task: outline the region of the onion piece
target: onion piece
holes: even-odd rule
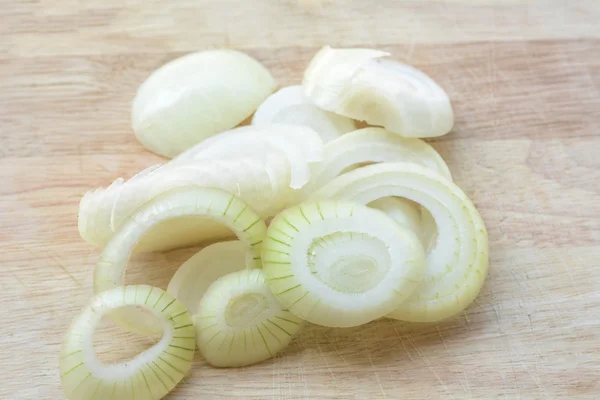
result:
[[[450,131],[454,123],[453,111],[447,94],[435,81],[421,71],[403,63],[382,59],[389,53],[366,49],[335,49],[325,46],[315,56],[305,72],[303,83],[306,95],[318,106],[326,110],[374,125],[382,126],[394,133],[407,137],[431,137],[444,135]]]
[[[196,313],[200,300],[210,285],[220,277],[240,270],[244,267],[246,260],[247,246],[244,242],[238,241],[229,241],[212,244],[201,250],[181,265],[172,278],[168,285],[167,292],[171,294],[183,303],[192,314]]]
[[[460,188],[440,175],[419,165],[407,163],[383,163],[363,167],[340,176],[310,196],[312,201],[323,199],[337,199],[367,204],[383,197],[393,196],[404,197],[419,204],[428,210],[435,219],[439,236],[434,247],[428,255],[426,275],[420,288],[405,302],[388,316],[408,321],[433,322],[453,316],[463,310],[475,299],[483,284],[488,269],[488,242],[486,229],[480,216],[473,204]],[[270,244],[264,243],[264,249],[270,248]]]
[[[282,304],[291,312],[301,318],[319,325],[338,327],[349,327],[363,324],[392,312],[417,288],[425,268],[425,255],[421,244],[414,233],[405,229],[383,213],[360,204],[324,201],[316,203],[304,204],[285,210],[273,219],[269,227],[263,245],[263,269],[271,290]]]
[[[177,165],[177,163],[188,161],[235,159],[242,157],[251,157],[255,159],[264,159],[276,153],[285,155],[288,162],[291,176],[289,186],[295,189],[301,188],[310,178],[310,164],[321,161],[323,157],[323,142],[319,135],[310,128],[285,124],[272,124],[267,126],[250,126],[240,127],[220,134],[204,141],[177,157],[170,165]]]
[[[197,345],[206,360],[213,365],[223,367],[233,367],[250,365],[270,358],[287,346],[301,325],[301,320],[283,308],[270,291],[261,270],[244,270],[221,277],[211,285],[202,298],[198,312],[194,317]]]
[[[305,126],[309,127],[319,134],[325,143],[334,139],[345,133],[355,130],[356,126],[353,120],[321,109],[317,107],[308,99],[304,93],[304,88],[300,85],[284,87],[270,96],[262,103],[256,111],[251,124],[258,126],[262,126],[274,123],[280,123]]]
[[[276,88],[277,84],[267,69],[254,59],[239,51],[220,49],[189,54],[169,62],[152,73],[140,87],[133,102],[131,121],[133,130],[143,146],[156,153],[169,157],[173,157],[205,139],[218,133],[234,127],[251,115],[254,111]]]
[[[183,304],[161,289],[144,285],[131,285],[112,289],[96,295],[89,304],[73,321],[64,340],[59,363],[61,384],[68,400],[108,399],[161,399],[181,381],[190,369],[195,350],[195,332],[192,319]],[[128,361],[112,364],[103,364],[97,357],[93,347],[93,334],[103,315],[128,306],[141,308],[152,314],[159,323],[162,333],[162,338],[157,344]]]
[[[411,201],[403,198],[395,197],[383,197],[368,204],[368,206],[382,211],[391,218],[405,228],[413,231],[425,246],[421,224],[421,214],[418,207]]]
[[[451,180],[450,170],[442,158],[432,146],[422,140],[414,138],[403,138],[389,132],[384,129],[371,127],[357,130],[347,134],[325,145],[323,161],[312,168],[311,181],[301,189],[302,196],[306,196],[327,183],[337,176],[354,166],[366,163],[383,162],[409,162],[419,164],[431,169]]]
[[[222,189],[243,199],[264,218],[274,215],[284,207],[290,196],[289,181],[289,166],[281,155],[269,155],[265,161],[249,158],[218,160],[210,160],[205,163],[191,161],[174,165],[168,164],[158,168],[152,167],[151,171],[126,182],[119,179],[106,189],[98,189],[85,195],[80,204],[78,220],[79,232],[84,239],[95,246],[103,248],[115,233],[131,215],[147,202],[169,190],[190,185]],[[210,239],[217,239],[229,235],[230,231],[215,221],[197,219],[192,221],[171,220],[155,228],[136,246],[136,251],[154,251],[165,250],[197,244]]]
[[[135,246],[146,233],[159,224],[173,218],[190,218],[196,216],[214,219],[229,227],[247,247],[246,266],[250,268],[257,268],[261,266],[260,254],[262,242],[266,232],[266,226],[264,220],[251,209],[248,205],[236,196],[218,189],[193,187],[186,187],[165,193],[148,203],[141,209],[130,217],[108,242],[102,253],[94,271],[94,291],[98,293],[123,285],[126,266]],[[146,318],[148,317],[134,308],[111,313],[112,319],[121,326],[131,331],[150,334],[160,332],[153,320]]]

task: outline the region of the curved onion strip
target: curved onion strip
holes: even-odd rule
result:
[[[134,285],[115,288],[96,295],[85,309],[73,321],[63,343],[59,364],[62,387],[69,400],[107,399],[158,399],[162,398],[180,382],[190,369],[195,350],[195,332],[191,317],[181,303],[161,289],[144,285]],[[93,334],[103,315],[126,306],[134,306],[145,310],[154,316],[159,323],[162,331],[162,338],[157,344],[128,361],[112,364],[103,364],[97,357],[93,347]]]
[[[395,309],[417,288],[425,268],[425,255],[421,244],[415,234],[403,228],[393,220],[380,211],[359,204],[321,201],[287,209],[274,218],[269,227],[263,245],[263,268],[269,286],[280,302],[292,313],[315,324],[338,327],[357,326],[383,316]]]
[[[254,115],[252,122],[253,125],[260,126],[276,123],[290,124],[295,125],[308,126],[320,135],[324,142],[330,141],[340,136],[345,133],[355,130],[356,126],[353,120],[321,109],[317,107],[308,99],[304,93],[304,88],[300,85],[284,87],[270,96],[259,106]]]
[[[451,176],[448,166],[434,148],[422,140],[413,138],[403,138],[389,132],[384,129],[371,127],[358,130],[349,133],[325,145],[324,161],[314,166],[310,182],[302,189],[302,193],[308,195],[348,169],[353,166],[365,163],[384,162],[410,162],[425,166],[451,180]]]
[[[132,127],[139,141],[148,149],[171,158],[206,138],[236,126],[250,115],[276,88],[276,83],[270,73],[257,61],[245,54],[237,51],[220,49],[189,54],[168,63],[152,73],[140,87],[133,102],[131,118]]]
[[[240,270],[244,267],[246,260],[247,246],[244,242],[238,241],[229,241],[212,244],[201,250],[181,265],[176,272],[169,283],[167,291],[183,303],[193,315],[196,311],[202,297],[210,285],[220,277]]]
[[[452,128],[454,121],[453,111],[447,94],[435,81],[422,72],[408,65],[380,58],[389,54],[367,49],[333,49],[326,46],[315,55],[305,72],[303,83],[307,96],[319,107],[357,120],[361,120],[373,125],[383,126],[390,131],[408,137],[433,137],[448,133]]]
[[[224,367],[243,366],[253,364],[270,358],[287,346],[295,333],[299,330],[302,320],[285,310],[269,290],[262,271],[254,269],[231,273],[220,278],[211,285],[200,302],[198,314],[194,315],[194,322],[196,326],[196,338],[198,347],[207,361],[212,365]]]
[[[318,134],[308,127],[283,124],[272,124],[265,126],[247,126],[236,128],[212,137],[200,143],[177,157],[170,165],[192,160],[236,159],[242,157],[251,157],[255,159],[263,159],[276,152],[284,154],[289,164],[290,176],[290,187],[296,189],[302,187],[308,180],[310,176],[310,163],[321,161],[323,156],[323,142]]]
[[[421,225],[421,214],[418,207],[412,202],[404,198],[394,197],[383,197],[368,204],[368,206],[382,211],[391,218],[405,228],[410,230],[416,234],[419,239],[423,242],[423,233]]]
[[[250,158],[221,160],[211,160],[205,163],[193,162],[179,163],[175,165],[168,164],[159,168],[153,167],[152,171],[125,182],[120,178],[106,189],[98,189],[85,195],[80,204],[78,220],[79,233],[86,241],[103,248],[113,235],[134,212],[147,202],[170,190],[189,185],[220,188],[243,199],[264,218],[272,216],[283,208],[289,197],[289,168],[282,156],[270,155],[264,161]],[[206,240],[219,238],[227,235],[229,231],[214,222],[196,220],[192,223],[182,223],[178,221],[171,221],[159,227],[137,247],[135,251],[150,251],[165,250],[199,243]],[[179,235],[176,230],[183,230]]]
[[[452,316],[466,308],[475,298],[479,292],[486,276],[488,265],[488,245],[487,234],[482,219],[470,200],[455,184],[428,169],[415,164],[403,163],[383,163],[360,168],[338,177],[315,193],[311,200],[330,198],[366,204],[383,197],[394,196],[403,197],[418,203],[429,211],[435,219],[439,233],[436,244],[427,257],[427,271],[421,287],[405,302],[389,315],[394,318],[411,321],[432,322]]]
[[[125,272],[129,258],[135,246],[145,234],[155,226],[169,219],[198,216],[214,219],[228,226],[247,246],[246,267],[257,268],[261,266],[260,250],[266,227],[265,222],[244,202],[235,196],[221,190],[209,188],[188,187],[171,191],[160,196],[148,203],[123,224],[120,230],[116,232],[104,249],[94,271],[94,287],[96,294],[124,284]],[[110,315],[115,322],[129,330],[144,333],[156,333],[158,328],[139,311],[133,310],[120,310]]]

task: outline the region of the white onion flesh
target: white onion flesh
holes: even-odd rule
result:
[[[353,167],[367,163],[390,162],[409,162],[422,165],[434,171],[451,180],[450,170],[442,158],[432,146],[420,139],[400,137],[381,128],[364,128],[349,133],[327,144],[324,150],[324,158],[322,162],[314,165],[310,182],[300,191],[304,197],[326,184],[334,178]]]
[[[140,87],[133,102],[131,118],[132,127],[139,141],[149,150],[168,157],[173,157],[209,137],[234,127],[251,115],[256,109],[276,88],[277,84],[267,69],[251,57],[238,51],[221,49],[192,53],[169,62],[152,73]]]
[[[305,72],[303,83],[306,95],[318,106],[326,110],[374,125],[382,126],[394,133],[407,137],[432,137],[444,135],[450,131],[454,123],[453,111],[447,94],[435,81],[422,72],[406,64],[381,58],[390,54],[368,49],[335,49],[325,46],[315,56]]]
[[[270,224],[263,245],[263,269],[270,288],[280,302],[291,312],[301,318],[319,325],[338,327],[349,327],[363,324],[392,312],[418,287],[425,268],[425,255],[421,244],[414,233],[402,227],[382,212],[359,204],[325,201],[301,205],[282,211]]]
[[[330,141],[346,133],[357,129],[354,120],[320,109],[307,98],[301,85],[296,85],[283,88],[270,96],[259,106],[254,115],[252,122],[253,125],[261,126],[276,123],[280,123],[305,126],[309,127],[319,134],[325,143]]]
[[[409,321],[432,322],[453,316],[467,307],[478,294],[484,282],[488,266],[488,246],[487,233],[481,217],[470,200],[455,184],[430,170],[415,164],[405,163],[382,163],[360,168],[340,176],[319,190],[311,198],[312,202],[322,199],[336,199],[367,204],[384,197],[394,196],[407,198],[419,204],[428,210],[435,220],[438,236],[434,247],[427,256],[427,271],[422,283],[418,290],[388,316]],[[271,244],[265,244],[263,249],[268,249]]]
[[[106,189],[98,189],[85,195],[80,204],[78,220],[79,232],[84,239],[95,246],[103,248],[130,216],[147,202],[170,190],[191,185],[205,187],[212,187],[222,189],[243,199],[264,218],[269,217],[281,210],[289,198],[289,167],[285,160],[276,155],[272,155],[265,161],[248,158],[221,160],[210,160],[206,162],[182,162],[175,165],[168,164],[152,170],[140,177],[136,176],[129,181],[117,180]],[[196,219],[194,220],[171,220],[156,228],[137,246],[136,251],[157,251],[192,245],[227,236],[229,231],[216,221]]]
[[[197,161],[203,161],[219,159],[237,159],[243,157],[251,157],[255,159],[266,159],[276,154],[283,154],[289,164],[290,174],[290,181],[289,186],[294,189],[302,187],[310,179],[310,164],[321,161],[323,157],[323,142],[318,133],[308,127],[285,124],[271,124],[262,126],[248,126],[236,128],[212,137],[200,143],[174,159],[171,165],[192,160]]]
[[[161,399],[181,381],[190,369],[195,350],[195,331],[192,319],[183,304],[161,289],[144,285],[134,285],[115,288],[96,295],[89,304],[73,321],[63,342],[59,364],[61,383],[66,396],[70,400],[111,399]],[[158,343],[128,361],[104,365],[97,357],[93,347],[94,332],[102,317],[124,307],[135,307],[145,310],[157,320],[163,336]]]
[[[250,268],[261,267],[260,251],[266,231],[265,221],[244,202],[235,196],[221,190],[210,188],[187,187],[168,192],[156,198],[130,217],[108,242],[102,253],[94,271],[94,290],[98,293],[124,285],[125,271],[131,254],[136,245],[148,231],[162,222],[175,218],[190,218],[197,216],[213,219],[229,227],[247,247],[246,266]],[[152,334],[160,331],[155,322],[137,309],[115,311],[111,316],[113,320],[126,329],[136,332]]]
[[[383,197],[368,204],[369,207],[375,208],[383,212],[403,227],[410,230],[415,233],[424,245],[421,215],[419,208],[412,202],[404,198],[394,197]]]
[[[294,335],[300,328],[302,320],[285,310],[270,291],[262,271],[257,269],[231,273],[220,278],[211,285],[202,298],[198,312],[194,317],[197,345],[206,360],[213,365],[223,367],[236,367],[250,365],[271,358],[287,346]]]
[[[193,314],[197,313],[198,306],[202,297],[210,285],[219,278],[230,273],[236,272],[244,268],[246,264],[247,245],[243,242],[239,241],[227,241],[210,245],[201,250],[181,265],[176,272],[169,283],[167,291],[183,303],[189,311]]]

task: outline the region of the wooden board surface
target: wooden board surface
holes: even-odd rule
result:
[[[0,322],[0,399],[63,399],[59,383],[58,355],[64,330],[92,293],[92,270],[99,253],[78,238],[77,204],[85,190],[110,183],[117,176],[127,177],[161,159],[142,150],[129,129],[130,103],[137,87],[154,68],[188,51],[227,46],[249,52],[271,69],[281,85],[297,83],[308,60],[320,45],[378,47],[426,71],[446,88],[454,103],[457,122],[453,133],[432,142],[450,166],[456,180],[478,207],[489,230],[491,266],[488,279],[477,301],[459,316],[436,324],[412,324],[383,320],[353,329],[305,328],[283,354],[260,365],[232,370],[210,368],[197,356],[192,375],[168,398],[172,399],[600,399],[600,118],[600,7],[595,0],[499,1],[328,1],[300,6],[298,1],[256,1],[38,0],[0,1]],[[165,286],[177,265],[190,254],[189,250],[136,258],[127,281]],[[150,343],[147,338],[130,338],[106,327],[99,336],[114,340],[99,346],[104,353],[127,350],[132,354]]]

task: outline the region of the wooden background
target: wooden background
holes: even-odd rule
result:
[[[282,86],[299,82],[304,67],[320,45],[377,47],[428,72],[447,90],[453,101],[457,121],[454,132],[432,142],[449,164],[457,183],[470,195],[481,212],[489,232],[491,259],[489,278],[477,301],[463,314],[437,324],[412,324],[383,320],[350,330],[311,326],[302,331],[285,353],[258,366],[227,370],[210,368],[198,354],[191,377],[168,398],[172,399],[600,399],[600,5],[596,0],[348,1],[234,0],[0,0],[0,369],[0,399],[61,399],[57,357],[64,330],[92,294],[92,270],[99,253],[79,238],[76,225],[78,201],[87,189],[107,184],[120,175],[126,177],[161,159],[140,148],[129,128],[130,104],[137,87],[154,68],[186,52],[226,46],[246,51],[269,67]],[[181,251],[136,258],[127,281],[165,286],[174,270],[191,252]],[[103,358],[125,349],[131,354],[152,342],[148,338],[130,337],[107,327],[100,331]]]

